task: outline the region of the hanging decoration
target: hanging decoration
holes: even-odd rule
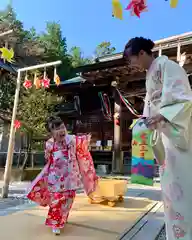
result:
[[[45,88],[49,88],[50,84],[50,78],[49,80],[46,74],[46,69],[44,69],[44,75],[42,80],[41,81],[41,85]]]
[[[107,120],[112,121],[112,115],[110,101],[107,95],[107,94],[100,92],[98,94],[100,98],[101,102],[102,110],[104,116]]]
[[[27,72],[26,73],[25,79],[23,85],[26,89],[28,89],[32,88],[32,84],[31,80],[28,79]]]
[[[115,125],[121,126],[120,125],[120,117],[119,113],[115,113],[114,116],[114,121]]]
[[[36,89],[40,89],[41,87],[41,80],[37,77],[37,73],[35,73],[34,76],[34,84],[36,88]]]
[[[129,5],[124,9],[130,11],[132,16],[136,16],[140,18],[141,13],[144,12],[148,11],[148,9],[147,0],[130,0]],[[112,16],[121,20],[123,19],[123,8],[121,3],[120,0],[112,0],[112,6],[113,12]],[[176,8],[178,4],[179,0],[164,0],[170,2],[170,7],[172,8]]]
[[[1,54],[2,52],[1,57],[4,61],[5,62],[6,61],[10,63],[13,63],[14,62],[13,57],[14,59],[14,52],[12,48],[9,50],[8,48],[4,47],[2,48],[0,48],[0,50]]]
[[[121,2],[118,0],[112,0],[112,12],[113,12],[112,16],[121,20],[123,19],[123,8]]]
[[[50,79],[47,78],[47,76],[41,80],[41,83],[44,88],[49,88],[50,86]]]
[[[176,8],[178,4],[178,0],[170,0],[170,4],[171,8]]]
[[[133,128],[132,129],[132,158],[131,177],[131,181],[132,183],[148,185],[153,185],[154,169],[155,163],[153,151],[150,142],[152,131],[147,128],[145,124],[145,120],[141,118],[137,120],[134,120]]]
[[[39,89],[43,87],[44,88],[49,88],[50,86],[50,80],[47,75],[46,71],[46,67],[44,70],[43,76],[42,78],[38,77],[37,72],[34,73],[34,80],[32,84],[32,81],[28,79],[28,76],[26,72],[25,80],[23,84],[23,86],[27,89],[28,89],[32,88],[33,84],[35,85],[36,89]],[[57,74],[57,70],[55,65],[54,67],[54,81],[57,86],[59,86],[61,81],[60,82],[60,78]]]
[[[19,120],[15,120],[14,124],[14,128],[17,129],[19,129],[21,126],[21,122]]]
[[[125,10],[129,10],[131,11],[131,15],[134,15],[140,18],[140,14],[145,11],[147,11],[147,7],[146,0],[131,0],[131,1],[128,5]]]
[[[54,81],[57,86],[59,86],[61,81],[60,82],[60,78],[57,74],[57,70],[55,65],[54,70]]]
[[[141,117],[141,116],[137,111],[128,100],[124,97],[122,95],[118,89],[115,90],[117,91],[119,95],[121,100],[132,114],[137,117]]]

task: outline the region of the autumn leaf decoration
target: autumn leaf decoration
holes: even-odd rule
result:
[[[9,50],[8,48],[4,47],[2,48],[0,48],[1,56],[1,57],[4,61],[5,62],[6,61],[10,63],[13,63],[14,62],[13,57],[14,59],[14,52],[12,48]]]
[[[46,67],[44,70],[43,79],[41,81],[41,86],[45,88],[49,88],[50,84],[50,80],[47,76],[46,71]]]
[[[19,120],[15,120],[14,123],[14,125],[15,129],[19,129],[21,126],[21,122]]]
[[[50,84],[50,78],[49,80],[47,76],[45,76],[41,81],[42,86],[45,88],[49,88]]]
[[[37,73],[35,71],[34,78],[34,84],[36,88],[36,89],[40,89],[41,87],[41,80],[37,77]]]
[[[140,14],[145,11],[147,11],[147,7],[146,0],[131,0],[129,4],[128,5],[125,10],[129,10],[131,11],[131,15],[135,16],[134,15],[140,18]]]
[[[170,0],[170,4],[171,8],[176,8],[178,4],[178,0]]]
[[[56,66],[54,69],[54,81],[57,86],[59,86],[61,81],[59,75],[58,77]]]
[[[123,19],[123,8],[121,2],[118,0],[112,0],[112,5],[113,11],[112,9],[113,13],[113,17],[117,18],[121,20]]]
[[[33,85],[31,80],[28,79],[27,72],[25,78],[23,85],[26,89],[28,89],[32,88],[32,84]]]

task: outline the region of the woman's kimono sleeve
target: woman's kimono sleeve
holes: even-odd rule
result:
[[[163,85],[161,100],[160,109],[160,114],[165,117],[168,122],[165,127],[162,131],[173,143],[176,146],[184,150],[188,149],[188,146],[190,138],[189,131],[189,127],[191,123],[192,107],[192,95],[191,88],[189,82],[188,77],[183,68],[176,63],[172,61],[168,60],[164,65]]]
[[[27,198],[41,206],[45,206],[50,205],[51,199],[50,193],[48,189],[48,182],[47,177],[48,179],[49,168],[51,161],[51,153],[53,146],[53,141],[54,140],[50,139],[46,142],[45,147],[45,155],[47,162],[43,169],[42,170],[39,174],[33,181],[28,190]]]
[[[149,117],[150,115],[149,98],[150,100],[149,95],[147,92],[144,100],[144,104],[143,115],[145,117]]]
[[[85,190],[86,194],[89,195],[95,191],[97,185],[98,179],[94,166],[93,160],[91,155],[88,149],[89,142],[90,140],[90,136],[88,135],[85,135],[81,136],[76,136],[76,153],[80,171],[82,178],[83,185]]]

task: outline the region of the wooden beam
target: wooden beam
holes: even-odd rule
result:
[[[119,97],[116,93],[116,89],[114,87],[114,150],[112,166],[112,172],[115,173],[122,173],[123,169],[123,160],[121,156],[121,133],[122,135],[121,126],[121,106],[121,102]],[[119,125],[117,122],[117,117],[119,117]]]
[[[179,62],[180,61],[181,53],[181,45],[182,44],[178,43],[177,48],[177,61]]]
[[[159,56],[163,55],[162,54],[162,49],[160,44],[159,52]]]

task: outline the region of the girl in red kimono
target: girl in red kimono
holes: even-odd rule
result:
[[[58,117],[50,117],[47,122],[47,129],[53,136],[46,143],[45,152],[45,156],[47,163],[43,170],[33,182],[30,190],[27,196],[28,198],[42,206],[49,206],[49,212],[45,224],[52,228],[54,234],[59,235],[60,233],[60,229],[63,228],[67,220],[76,194],[76,190],[81,188],[83,186],[87,195],[89,195],[96,190],[97,178],[91,156],[88,150],[89,136],[78,136],[68,135],[66,128],[62,120]]]

